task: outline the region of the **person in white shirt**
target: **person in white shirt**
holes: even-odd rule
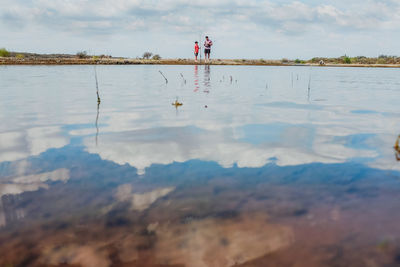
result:
[[[206,39],[204,43],[204,47],[205,61],[210,60],[211,47],[213,44],[213,43],[209,38],[207,35],[205,38]]]

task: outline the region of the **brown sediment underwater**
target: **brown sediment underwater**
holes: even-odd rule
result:
[[[396,196],[398,189],[370,188],[369,184],[334,186],[335,190],[323,185],[277,185],[262,183],[254,187],[245,187],[233,179],[214,179],[205,185],[185,186],[180,188],[145,186],[139,181],[131,184],[123,184],[104,197],[111,200],[110,205],[103,205],[89,212],[69,214],[50,220],[38,220],[19,228],[11,226],[0,232],[1,265],[11,263],[17,266],[204,266],[379,266],[399,263],[400,243],[398,236],[398,221]],[[133,191],[141,188],[140,193]]]

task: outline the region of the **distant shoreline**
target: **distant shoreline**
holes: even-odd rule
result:
[[[205,65],[203,60],[197,63],[192,59],[162,59],[158,60],[150,59],[140,59],[118,58],[89,58],[53,57],[22,58],[10,57],[0,57],[0,65]],[[358,64],[327,63],[323,65],[313,63],[309,63],[299,64],[291,62],[283,62],[280,60],[268,60],[226,59],[212,59],[210,63],[205,63],[208,65],[218,65],[241,66],[301,66],[324,67],[355,67],[378,68],[400,68],[400,64]]]

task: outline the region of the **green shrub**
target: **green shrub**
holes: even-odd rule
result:
[[[302,61],[300,59],[296,59],[295,62],[296,64],[300,64]]]
[[[161,56],[157,54],[156,54],[151,58],[154,60],[160,60],[161,58]]]
[[[347,56],[344,56],[343,59],[344,63],[347,64],[351,64],[352,61],[350,60],[352,59]]]
[[[388,63],[385,61],[388,61],[384,58],[378,58],[376,62],[378,64],[383,64]]]
[[[314,63],[318,63],[320,60],[320,58],[316,57],[315,57],[311,59],[311,62]]]
[[[9,50],[8,52],[5,48],[1,48],[0,51],[0,57],[9,57],[10,55]]]
[[[25,56],[24,55],[19,53],[19,54],[16,55],[16,58],[19,59],[23,59]]]

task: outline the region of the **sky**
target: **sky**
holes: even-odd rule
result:
[[[86,51],[90,54],[104,54],[134,58],[142,56],[147,50],[164,58],[192,58],[194,41],[199,40],[203,43],[205,34],[209,36],[214,43],[211,56],[215,58],[288,59],[309,59],[313,57],[364,56],[375,57],[382,54],[389,55],[399,55],[400,31],[400,0],[379,1],[375,0],[304,0],[300,1],[284,0],[200,0],[196,1],[180,0],[11,0],[0,0],[0,27],[2,31],[0,39],[0,46],[12,51],[46,53],[69,53],[74,54],[80,51]]]

